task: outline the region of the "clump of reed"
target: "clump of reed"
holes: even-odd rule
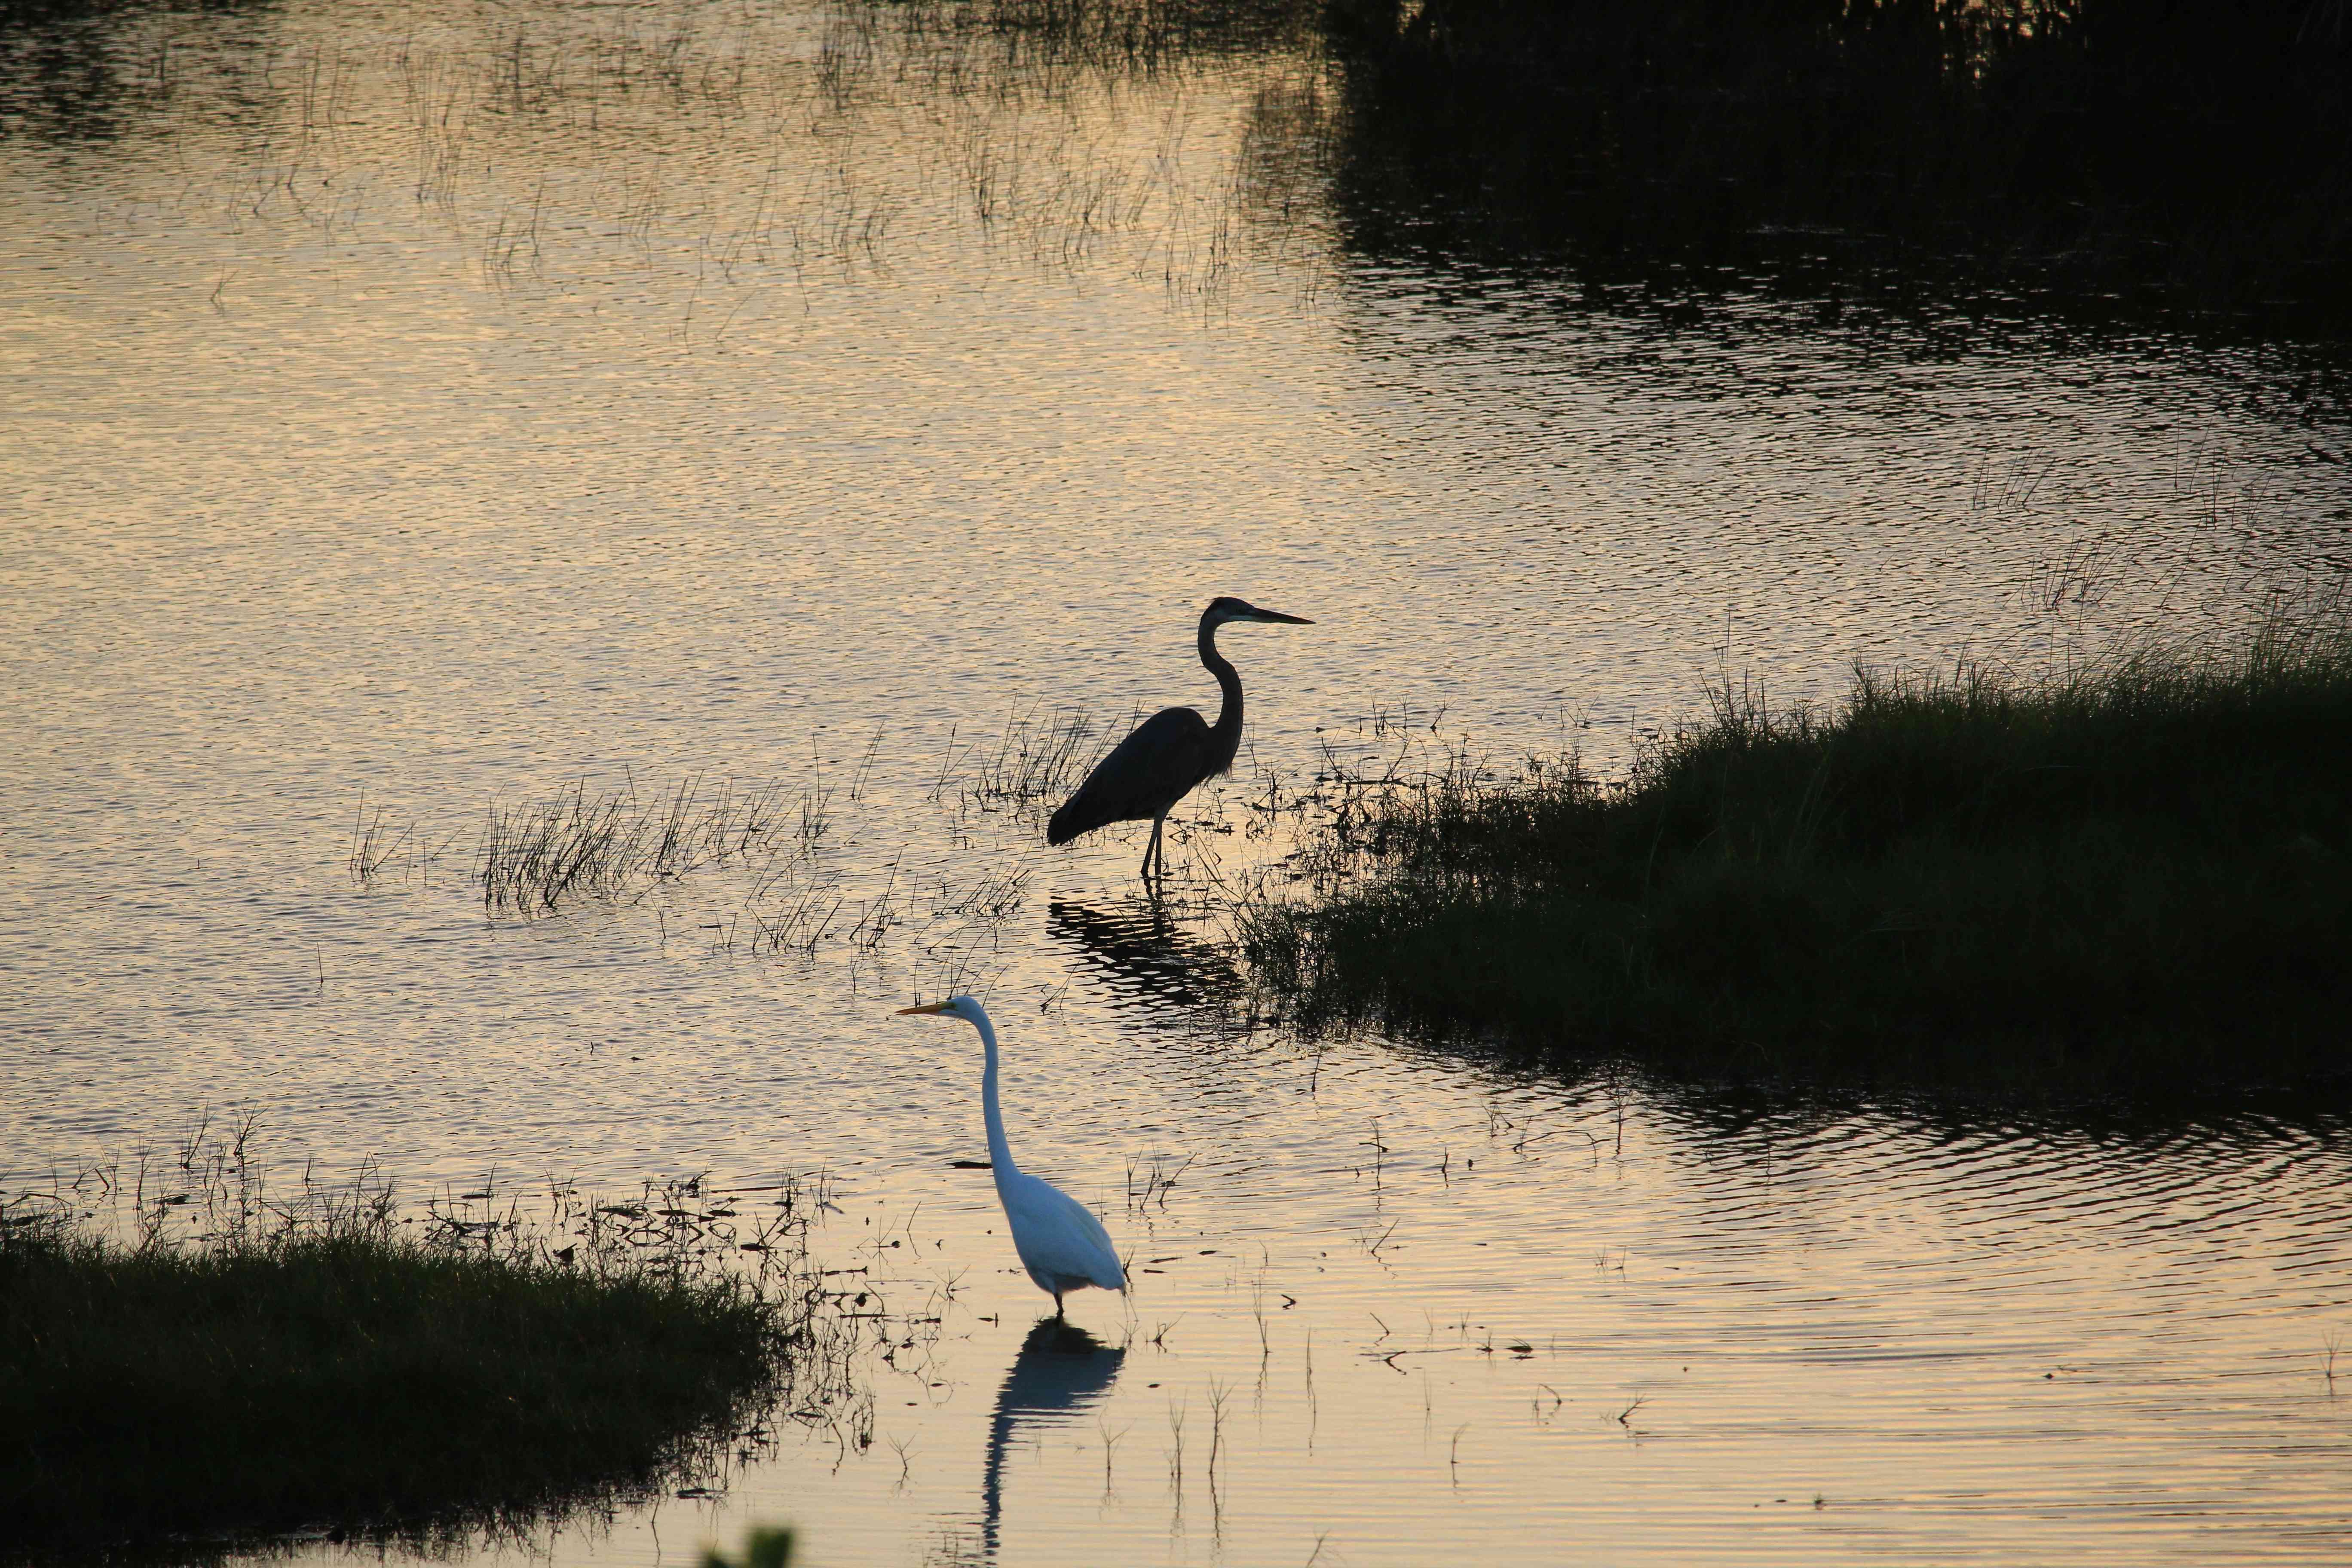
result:
[[[1059,801],[1074,790],[1106,750],[1109,729],[1083,711],[1056,709],[1046,714],[1016,710],[1010,716],[992,752],[975,747],[961,759],[961,795],[971,806],[982,811],[1031,808]]]
[[[544,802],[510,809],[491,807],[477,850],[476,877],[487,910],[524,915],[549,913],[581,900],[617,899],[708,865],[725,865],[788,849],[812,851],[828,830],[831,790],[819,786],[789,799],[781,783],[745,787],[730,779],[709,790],[698,774],[648,801],[641,800],[633,785],[590,797],[584,781]]]
[[[289,1193],[270,1190],[247,1158],[249,1122],[230,1140],[192,1139],[176,1162],[100,1168],[0,1204],[0,1558],[152,1549],[215,1557],[298,1531],[445,1546],[479,1531],[506,1536],[583,1509],[692,1489],[716,1490],[782,1419],[823,1420],[857,1402],[847,1367],[859,1326],[835,1311],[803,1243],[815,1203],[799,1185],[728,1197],[683,1181],[607,1204],[557,1184],[533,1207],[481,1189],[406,1211],[374,1169],[339,1187],[302,1177]]]
[[[1495,1032],[1524,1046],[1578,1055],[1635,1053],[1706,1071],[2147,1088],[2342,1074],[2352,971],[2340,962],[2352,926],[2352,619],[2341,599],[2273,608],[2235,643],[2140,647],[2036,679],[1980,664],[1934,676],[1858,669],[1841,705],[1775,707],[1750,685],[1714,687],[1706,715],[1646,748],[1622,785],[1599,783],[1567,758],[1495,781],[1468,764],[1353,794],[1328,821],[1306,855],[1322,892],[1300,903],[1259,902],[1240,921],[1256,984],[1310,1029],[1368,1022],[1449,1034]]]

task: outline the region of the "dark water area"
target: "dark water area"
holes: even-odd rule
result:
[[[824,1178],[813,1247],[897,1327],[854,1370],[866,1426],[790,1426],[718,1495],[667,1498],[456,1556],[649,1564],[789,1521],[804,1562],[2004,1562],[2340,1561],[2351,1435],[2333,1352],[2352,1323],[2341,1117],[2294,1105],[2141,1111],[1731,1091],[1366,1035],[1306,1040],[1253,1016],[1230,922],[1242,900],[1286,897],[1320,775],[1573,750],[1612,777],[1727,671],[1789,700],[1835,697],[1852,665],[2058,667],[2133,637],[2226,634],[2267,598],[2339,581],[2352,503],[2341,365],[2324,338],[2210,331],[2183,307],[2084,315],[2005,274],[1955,290],[1931,268],[1714,256],[1580,261],[1543,242],[1454,245],[1417,191],[1364,182],[1397,127],[1360,121],[1354,64],[1314,16],[803,5],[277,4],[0,13],[0,1185],[16,1192],[173,1142],[203,1109],[256,1117],[268,1156],[334,1176],[373,1159],[415,1203],[497,1176],[608,1192],[707,1173],[706,1192]],[[1250,703],[1239,762],[1170,821],[1168,897],[1142,897],[1138,830],[1045,846],[1043,736],[1216,696],[1192,649],[1201,605],[1229,592],[1316,621],[1226,631]],[[955,985],[982,994],[1001,1025],[1013,1147],[1105,1216],[1136,1288],[1070,1300],[1088,1345],[1045,1339],[981,1159],[976,1046],[892,1013]],[[551,914],[485,887],[487,847],[570,800],[647,814],[682,786],[735,848],[641,863]]]
[[[1556,5],[1507,0],[1337,5],[1330,14],[1345,105],[1327,153],[1350,244],[1366,252],[1540,254],[1598,282],[1740,271],[1832,307],[1868,300],[1902,310],[1936,298],[2104,322],[2165,319],[2243,339],[2343,334],[2347,302],[2346,129],[2352,123],[2352,37],[2329,5],[2239,5],[2071,0],[1994,4]]]

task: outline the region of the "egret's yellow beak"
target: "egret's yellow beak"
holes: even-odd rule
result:
[[[898,1010],[898,1016],[914,1015],[934,1015],[941,1013],[947,1009],[948,1004],[940,1003],[927,1005],[912,1006]]]

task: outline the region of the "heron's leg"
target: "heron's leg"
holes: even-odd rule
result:
[[[1164,814],[1155,817],[1153,829],[1148,844],[1143,864],[1142,875],[1148,881],[1153,875],[1156,862],[1160,875],[1164,876],[1164,847],[1162,842],[1162,832],[1165,817]]]
[[[1062,1319],[1064,1315],[1063,1298],[1061,1291],[1055,1291],[1054,1296],[1056,1310],[1055,1314],[1056,1321]]]

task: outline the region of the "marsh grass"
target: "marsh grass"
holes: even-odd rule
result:
[[[0,1558],[129,1552],[213,1556],[297,1531],[354,1534],[425,1547],[520,1531],[572,1512],[691,1487],[715,1491],[782,1419],[823,1423],[857,1404],[847,1369],[859,1328],[836,1313],[802,1245],[815,1201],[801,1187],[724,1198],[683,1182],[606,1204],[557,1184],[533,1209],[488,1189],[443,1196],[407,1213],[373,1169],[340,1188],[303,1178],[286,1195],[268,1189],[247,1158],[249,1123],[228,1141],[193,1137],[178,1160],[93,1171],[0,1205]]]
[[[550,913],[583,900],[619,899],[702,868],[814,849],[830,826],[830,789],[815,786],[789,800],[781,783],[745,787],[730,779],[710,789],[699,774],[647,801],[640,799],[634,785],[590,797],[584,781],[544,802],[512,809],[491,807],[476,852],[476,879],[488,910],[521,915]]]
[[[1056,709],[1046,714],[1017,710],[1011,715],[992,751],[975,750],[966,760],[967,773],[961,786],[963,799],[980,811],[1035,808],[1057,803],[1074,790],[1108,748],[1112,735],[1124,735],[1125,730],[1101,724],[1086,712]]]
[[[353,882],[363,887],[378,879],[408,849],[415,836],[414,824],[403,824],[396,827],[387,823],[385,809],[380,805],[371,812],[363,792],[355,817],[350,852],[345,866]]]
[[[2352,992],[2352,624],[2343,599],[2273,606],[2236,643],[2139,647],[2037,679],[1976,664],[1939,676],[1858,669],[1842,705],[1776,707],[1751,685],[1716,684],[1705,717],[1645,748],[1623,784],[1602,784],[1565,757],[1495,780],[1459,752],[1444,767],[1348,792],[1301,858],[1316,896],[1252,905],[1239,923],[1256,984],[1310,1029],[1370,1021],[1586,1056],[1629,1052],[1706,1071],[2137,1088],[2342,1074]]]
[[[909,34],[986,38],[994,45],[1000,64],[1032,70],[1155,71],[1192,59],[1298,45],[1312,36],[1320,9],[1306,0],[900,0],[876,9],[894,14]]]
[[[0,58],[20,68],[0,83],[0,116],[37,140],[101,141],[174,128],[191,133],[189,210],[214,208],[235,233],[257,223],[339,243],[382,222],[413,223],[467,253],[482,289],[520,301],[550,300],[618,263],[655,282],[630,311],[631,327],[697,352],[729,353],[782,330],[824,289],[929,264],[947,218],[957,269],[1000,258],[1056,273],[1109,266],[1157,279],[1183,305],[1221,310],[1244,242],[1221,131],[1202,131],[1196,110],[1226,90],[1206,82],[1312,48],[1315,8],[1297,0],[833,0],[812,10],[752,7],[496,11],[453,28],[367,39],[328,25],[261,39],[140,5],[42,0],[0,9]],[[209,309],[233,311],[252,269],[220,267],[210,278]]]
[[[364,889],[388,879],[416,879],[429,884],[434,871],[457,839],[453,833],[436,841],[418,820],[395,821],[383,805],[371,805],[363,790],[356,813],[344,868],[354,885]]]
[[[927,960],[999,946],[1005,923],[1025,907],[1033,872],[1020,864],[985,865],[968,877],[921,878],[908,872],[904,847],[887,860],[870,860],[861,868],[816,858],[811,853],[824,833],[823,821],[812,821],[762,867],[735,916],[719,923],[716,950],[810,960],[837,949],[856,962],[878,956],[898,937]],[[1084,712],[1015,709],[992,740],[965,739],[960,727],[950,730],[920,798],[947,813],[954,841],[970,848],[981,817],[1003,815],[1035,816],[1071,789],[1102,748],[1103,729]],[[862,800],[881,739],[877,734],[857,763],[849,798]]]

